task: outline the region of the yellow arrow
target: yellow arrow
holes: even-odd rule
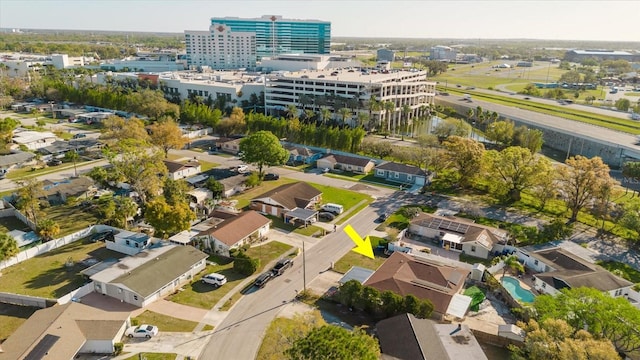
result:
[[[357,253],[368,257],[374,259],[373,249],[372,248],[370,238],[367,236],[364,240],[360,236],[351,225],[347,225],[344,229],[344,231],[352,240],[357,246],[351,250]]]

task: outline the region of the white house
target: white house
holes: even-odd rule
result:
[[[130,255],[134,255],[148,248],[152,243],[151,238],[149,235],[141,233],[137,233],[125,230],[114,230],[114,234],[113,241],[106,239],[105,242],[107,249]]]
[[[164,163],[168,170],[168,175],[171,179],[176,180],[182,179],[188,177],[201,173],[201,166],[196,160],[191,160],[184,164],[168,160],[163,160]]]
[[[132,256],[127,257],[90,277],[94,284],[96,292],[139,307],[143,307],[165,296],[174,292],[186,283],[190,282],[195,276],[206,267],[206,259],[208,255],[190,246],[182,246],[162,243]]]
[[[27,149],[31,150],[35,150],[41,148],[51,145],[53,142],[61,140],[61,139],[51,132],[43,132],[23,130],[16,130],[13,135],[13,142],[19,145],[24,145]]]

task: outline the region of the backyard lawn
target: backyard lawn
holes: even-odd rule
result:
[[[334,271],[344,274],[354,266],[357,266],[368,269],[375,270],[384,263],[387,258],[386,256],[380,256],[376,255],[374,259],[365,256],[354,252],[350,251],[340,259],[334,264]]]
[[[25,322],[38,308],[34,307],[19,306],[8,304],[3,304],[0,307],[0,343],[3,341]]]
[[[198,323],[186,320],[176,318],[157,313],[148,310],[136,317],[132,319],[137,322],[138,325],[147,324],[157,326],[160,332],[192,332],[198,324]]]
[[[103,242],[85,243],[82,239],[75,242],[7,268],[3,270],[0,285],[0,292],[7,292],[56,299],[83,285],[87,281],[79,272],[89,266],[81,262],[88,258],[103,260],[110,258],[120,258],[125,255],[106,249]],[[69,260],[73,261],[73,265],[69,267],[65,265]]]
[[[67,204],[53,206],[42,210],[46,218],[55,221],[60,227],[60,233],[57,238],[76,232],[94,224],[100,223],[100,219],[94,213],[78,207]]]
[[[13,230],[19,230],[25,232],[32,231],[29,227],[17,218],[13,216],[6,217],[0,218],[0,233],[5,233],[9,232]]]
[[[247,277],[233,270],[233,262],[219,257],[213,257],[209,259],[218,265],[208,265],[206,269],[197,276],[192,283],[184,286],[184,290],[180,291],[175,294],[170,296],[167,300],[182,304],[206,309],[210,309],[214,307],[219,300],[246,278]],[[269,262],[282,256],[293,247],[279,242],[273,241],[260,246],[253,247],[247,250],[246,254],[251,257],[260,259],[260,267],[256,272],[256,274],[261,272]],[[227,283],[218,289],[214,289],[211,285],[206,284],[200,281],[201,277],[212,272],[219,273],[227,277]]]

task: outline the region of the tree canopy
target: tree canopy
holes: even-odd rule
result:
[[[604,163],[600,157],[588,158],[578,155],[567,159],[566,165],[558,168],[561,189],[564,193],[565,202],[571,213],[570,220],[575,221],[579,212],[591,201],[596,199],[603,194],[603,189],[612,187],[613,181],[609,173],[609,167]]]
[[[242,153],[241,158],[244,162],[254,164],[258,167],[258,175],[262,178],[264,166],[275,166],[284,164],[289,159],[289,153],[280,143],[279,139],[269,131],[258,131],[242,139],[239,146],[240,152]]]
[[[472,180],[479,174],[482,167],[482,160],[485,149],[483,144],[474,140],[457,136],[451,136],[442,144],[447,150],[446,157],[450,160],[452,167],[458,171],[458,178],[461,186],[465,187],[470,185]]]
[[[19,250],[16,240],[12,237],[6,233],[0,233],[0,261],[7,259],[17,254]]]
[[[167,159],[169,150],[174,149],[181,149],[187,144],[188,140],[187,138],[183,136],[182,131],[178,126],[178,124],[174,121],[169,119],[164,121],[158,121],[150,126],[150,142],[162,150],[166,159]]]
[[[304,337],[295,341],[292,347],[286,350],[285,354],[289,359],[294,360],[329,359],[336,360],[377,360],[380,355],[380,349],[377,340],[360,329],[350,331],[338,326],[330,325],[326,325],[313,329]]]

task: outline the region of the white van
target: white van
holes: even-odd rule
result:
[[[323,205],[321,209],[324,211],[331,212],[337,215],[343,213],[344,209],[342,205],[338,204],[330,203],[326,203],[328,204]]]

